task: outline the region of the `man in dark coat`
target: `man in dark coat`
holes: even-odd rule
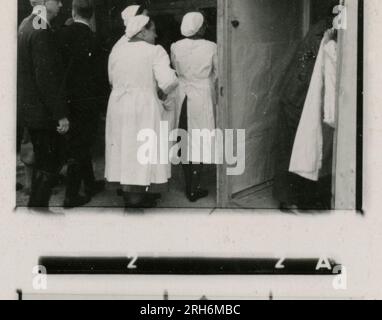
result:
[[[329,10],[326,17],[313,25],[297,49],[296,53],[286,73],[283,83],[284,83],[281,95],[279,121],[278,127],[279,133],[277,144],[278,153],[274,186],[274,196],[280,203],[282,209],[288,209],[296,206],[303,209],[321,209],[330,207],[331,199],[331,175],[323,184],[313,182],[291,173],[289,171],[290,162],[295,139],[309,87],[320,45],[326,31],[332,27],[333,20],[332,7],[329,6]]]
[[[23,21],[19,29],[18,38],[18,113],[22,119],[22,125],[28,128],[35,153],[35,160],[30,199],[27,206],[37,208],[48,208],[54,181],[62,166],[64,159],[62,155],[63,145],[63,137],[69,130],[68,112],[63,87],[63,67],[50,23],[58,14],[62,6],[61,0],[30,0],[33,7],[33,13]]]
[[[91,152],[91,148],[96,136],[97,123],[99,116],[99,108],[97,104],[97,83],[99,76],[97,72],[100,68],[96,63],[96,57],[97,53],[95,36],[90,27],[90,21],[94,13],[94,9],[91,0],[73,0],[73,23],[63,28],[59,34],[60,46],[65,68],[66,89],[67,93],[69,110],[69,118],[71,126],[67,136],[68,168],[67,175],[66,196],[63,207],[69,208],[81,206],[89,202],[92,197],[104,189],[104,181],[95,182]],[[85,189],[85,196],[78,195],[83,181]]]

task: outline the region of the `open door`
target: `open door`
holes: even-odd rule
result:
[[[245,146],[245,160],[246,166],[244,174],[237,176],[226,176],[226,166],[222,166],[218,171],[219,181],[219,205],[224,207],[231,206],[231,201],[238,194],[271,181],[274,177],[274,167],[275,155],[274,144],[278,112],[279,98],[279,86],[281,78],[298,42],[304,34],[304,12],[306,8],[304,0],[242,0],[238,1],[220,0],[218,8],[219,28],[220,81],[221,88],[218,117],[218,126],[224,129],[245,129],[246,133]]]

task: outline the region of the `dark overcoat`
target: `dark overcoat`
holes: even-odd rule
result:
[[[18,77],[17,94],[18,101],[17,102],[19,122],[24,126],[34,129],[44,129],[55,130],[58,124],[58,121],[68,116],[65,94],[65,87],[63,81],[63,71],[62,62],[55,35],[51,27],[47,23],[46,28],[35,28],[34,23],[38,17],[32,14],[23,21],[19,28],[18,37],[18,68],[17,73]]]

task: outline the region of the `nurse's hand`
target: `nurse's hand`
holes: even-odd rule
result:
[[[58,133],[62,135],[66,134],[69,130],[70,126],[70,123],[68,119],[66,118],[59,120],[59,126],[57,128]]]

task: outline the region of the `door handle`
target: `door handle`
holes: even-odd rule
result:
[[[231,23],[234,28],[238,28],[240,25],[240,21],[236,20],[232,20]]]

